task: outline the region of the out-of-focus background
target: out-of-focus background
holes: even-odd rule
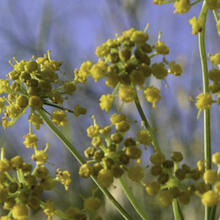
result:
[[[0,73],[3,78],[12,69],[8,62],[14,56],[18,59],[28,59],[33,55],[43,55],[49,48],[52,52],[52,57],[63,62],[62,70],[65,71],[67,79],[73,79],[73,70],[80,67],[80,64],[88,59],[95,61],[95,48],[109,38],[114,38],[114,35],[132,27],[143,30],[149,22],[148,32],[152,43],[157,41],[158,31],[162,32],[162,39],[170,48],[171,53],[167,57],[168,61],[175,60],[183,65],[184,74],[180,77],[168,77],[166,82],[159,83],[152,79],[152,83],[156,83],[161,89],[162,99],[159,103],[157,109],[154,109],[144,101],[144,109],[155,131],[161,146],[167,156],[173,151],[182,151],[186,162],[196,167],[196,161],[203,158],[203,138],[202,117],[197,121],[197,111],[189,96],[195,98],[201,91],[202,80],[197,38],[191,34],[191,28],[187,20],[194,16],[198,16],[201,4],[195,6],[185,15],[174,14],[173,4],[158,6],[153,4],[151,0],[67,0],[63,1],[57,0],[0,0]],[[53,174],[58,167],[69,170],[73,179],[69,192],[64,192],[63,187],[59,188],[57,193],[51,193],[45,194],[45,198],[50,198],[56,201],[57,206],[64,209],[71,205],[81,206],[83,201],[80,195],[89,196],[94,186],[91,181],[80,179],[78,175],[78,165],[75,160],[56,137],[44,126],[38,134],[40,138],[40,145],[44,146],[45,142],[50,142],[48,167]],[[95,84],[90,80],[86,86],[79,87],[73,98],[67,102],[66,106],[70,108],[79,103],[88,110],[88,114],[79,118],[68,116],[68,127],[63,130],[65,134],[77,147],[81,153],[89,146],[89,140],[86,134],[86,129],[92,122],[90,116],[95,114],[99,123],[104,125],[108,119],[108,115],[101,111],[98,104],[98,100],[103,91],[110,91],[101,83]],[[9,158],[20,153],[30,163],[32,154],[31,150],[27,150],[22,143],[24,135],[28,134],[28,125],[24,116],[11,128],[6,131],[0,128],[0,146],[6,148],[6,154]],[[150,214],[152,219],[158,220],[173,219],[171,208],[161,209],[144,191],[143,187],[133,183],[129,184],[142,205]],[[213,54],[219,51],[220,44],[215,27],[215,22],[211,12],[208,17],[207,40],[207,52]],[[214,152],[219,150],[220,142],[219,135],[220,125],[219,112],[216,105],[212,111],[212,146]],[[194,199],[190,206],[182,207],[187,219],[199,219],[203,212],[198,212],[202,207],[199,199]],[[122,220],[110,203],[106,203],[100,210],[100,215],[107,220]],[[111,189],[117,198],[129,212],[135,220],[139,218],[130,206],[116,182],[116,189]],[[134,104],[128,104],[126,114],[133,120],[139,120]],[[31,219],[47,219],[41,212],[32,213]],[[144,164],[148,163],[149,154],[153,152],[149,147],[145,155]],[[170,88],[165,88],[167,83]],[[146,180],[151,177],[146,176]]]

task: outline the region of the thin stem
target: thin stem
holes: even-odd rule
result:
[[[123,179],[124,178],[120,178],[119,180],[123,190],[127,197],[130,202],[140,217],[144,220],[149,220],[149,218],[146,213],[146,211],[145,213],[139,205],[137,201],[129,188]]]
[[[175,220],[184,220],[184,215],[183,217],[182,211],[178,202],[177,199],[174,199],[172,203],[173,212]],[[178,168],[178,163],[176,162],[174,162],[174,173]]]
[[[174,199],[172,203],[173,211],[175,220],[184,220],[184,218],[178,203],[177,199]]]
[[[157,152],[161,152],[159,145],[157,142],[156,138],[145,115],[142,108],[138,97],[138,96],[136,91],[135,100],[135,104],[141,118],[144,122],[144,124],[147,130],[149,130],[150,133],[152,138],[152,143],[155,151]]]
[[[201,32],[199,33],[198,38],[199,47],[201,63],[202,68],[203,82],[203,92],[204,94],[209,92],[209,86],[208,73],[207,58],[205,44],[205,29],[206,19],[208,11],[208,7],[206,3],[206,1],[204,1],[203,5],[201,10],[199,19],[203,22],[203,28]],[[211,169],[211,129],[210,114],[210,110],[204,110],[204,155],[205,165],[205,169]],[[205,207],[205,220],[208,220],[211,209],[212,208]]]
[[[201,2],[201,0],[197,0],[193,2],[190,4],[191,7],[195,5],[200,2]]]
[[[46,102],[43,104],[50,106],[60,109],[67,112],[75,114],[73,113],[75,112],[67,108],[65,108],[61,106],[54,104]]]
[[[75,148],[62,133],[47,117],[43,111],[44,110],[40,110],[38,111],[44,121],[54,134],[62,141],[65,146],[75,158],[81,165],[85,163],[87,163],[86,162],[83,157],[79,154]],[[91,178],[95,183],[98,187],[103,193],[113,204],[119,212],[124,218],[124,219],[131,220],[131,218],[128,214],[123,208],[115,199],[107,189],[102,187],[97,181],[95,177],[93,176],[91,176]]]
[[[218,14],[218,12],[216,8],[214,11],[213,9],[213,13],[216,23],[217,23],[219,19]]]
[[[40,110],[38,111],[44,121],[51,130],[64,144],[71,153],[75,158],[81,165],[85,163],[86,162],[83,158],[78,152],[75,148],[70,142],[63,134],[50,120],[45,114],[42,110]]]

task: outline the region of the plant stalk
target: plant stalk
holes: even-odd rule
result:
[[[207,59],[205,43],[205,28],[207,15],[208,11],[208,7],[206,3],[206,1],[204,1],[200,14],[199,19],[203,22],[203,26],[202,30],[198,35],[199,50],[202,69],[203,87],[203,93],[209,93],[209,89],[208,70]],[[204,110],[204,153],[205,169],[211,169],[211,129],[210,114],[210,110]],[[209,217],[211,209],[212,208],[205,207],[205,220],[210,220]]]
[[[140,103],[137,93],[137,92],[136,90],[135,97],[135,104],[141,118],[144,123],[145,126],[148,131],[149,131],[152,138],[152,143],[155,151],[157,152],[161,152],[161,150],[155,136],[149,123],[145,115]]]
[[[149,217],[147,215],[139,205],[133,194],[123,179],[124,178],[120,178],[119,180],[123,190],[126,195],[126,196],[138,214],[143,220],[149,220]]]

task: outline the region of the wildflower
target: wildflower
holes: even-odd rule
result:
[[[22,168],[23,162],[23,161],[22,157],[18,155],[19,156],[12,157],[14,158],[11,158],[10,162],[12,169],[17,170],[21,168]]]
[[[155,152],[155,153],[151,155],[150,160],[153,164],[157,165],[161,165],[165,160],[165,156],[161,153],[159,152]]]
[[[106,111],[107,113],[112,107],[112,105],[114,100],[114,96],[110,94],[105,94],[101,96],[100,101],[100,105],[101,109]]]
[[[115,124],[115,127],[118,132],[127,132],[129,130],[130,126],[128,122],[124,120],[125,121],[121,121]]]
[[[178,0],[180,1],[176,1],[174,4],[175,11],[173,12],[176,13],[183,14],[189,11],[190,7],[190,1],[188,0]]]
[[[122,114],[118,114],[116,113],[112,115],[111,114],[110,120],[112,124],[114,124],[118,123],[122,121],[125,121],[126,120],[126,116]]]
[[[52,112],[51,117],[52,123],[53,121],[56,125],[60,126],[64,126],[66,124],[67,120],[66,121],[66,116],[65,112],[58,110],[56,110]]]
[[[180,76],[181,75],[183,71],[181,65],[177,64],[173,61],[169,63],[170,71],[173,75],[178,76]]]
[[[131,41],[132,41],[138,44],[142,44],[146,42],[147,41],[149,37],[148,34],[138,30],[137,30],[133,31],[133,32],[131,36]]]
[[[176,162],[179,162],[183,160],[183,156],[181,152],[173,152],[171,156],[172,160]]]
[[[51,200],[47,200],[47,201],[43,209],[44,209],[44,213],[48,216],[50,216],[50,217],[56,214],[56,209],[53,201]]]
[[[212,97],[210,93],[203,93],[199,94],[196,98],[197,99],[195,104],[199,111],[197,117],[198,119],[200,115],[200,113],[202,110],[206,110],[210,109],[211,106],[213,102]]]
[[[134,99],[135,95],[135,91],[132,87],[125,85],[121,85],[119,91],[119,98],[124,102],[132,102]]]
[[[129,146],[127,147],[126,148],[125,153],[129,158],[133,159],[137,159],[141,157],[142,153],[142,152],[138,147],[134,146]]]
[[[33,148],[37,146],[37,143],[38,139],[36,134],[33,134],[29,133],[25,136],[24,137],[24,142],[23,143],[27,149],[28,148],[33,147]]]
[[[159,192],[160,188],[160,183],[159,183],[156,181],[152,182],[151,183],[146,185],[145,189],[148,194],[152,196],[154,196]]]
[[[219,200],[219,197],[217,193],[211,190],[210,190],[206,192],[202,195],[202,202],[204,206],[211,207],[217,204]]]
[[[28,215],[28,209],[26,205],[22,203],[19,203],[15,205],[12,210],[12,214],[13,218],[20,220],[21,219],[27,219]]]
[[[208,75],[209,79],[215,82],[216,82],[220,81],[220,70],[215,68],[211,69],[208,73]]]
[[[72,95],[75,90],[76,90],[76,86],[74,82],[69,81],[65,81],[63,84],[64,92],[65,94]]]
[[[144,129],[138,131],[136,137],[137,135],[137,140],[138,140],[140,144],[147,145],[151,144],[152,140],[152,138],[148,130]]]
[[[35,112],[34,112],[30,114],[28,118],[28,121],[32,123],[34,124],[32,125],[34,125],[36,129],[41,129],[39,128],[43,125],[43,121],[40,116],[40,115]]]
[[[58,168],[56,172],[57,180],[61,182],[61,184],[63,184],[65,188],[65,190],[68,190],[69,186],[69,185],[71,182],[70,174],[67,170],[63,171],[60,171],[62,170]]]
[[[168,74],[168,73],[167,69],[166,69],[164,64],[162,63],[154,63],[151,67],[152,74],[158,79],[162,79],[161,80],[165,78]]]
[[[99,183],[103,186],[107,188],[108,187],[112,184],[114,180],[113,175],[111,170],[102,169],[98,172],[98,176],[97,179]]]
[[[160,194],[158,199],[159,203],[162,207],[166,207],[170,205],[171,205],[173,198],[171,193],[168,189],[167,191],[162,191]]]
[[[85,199],[84,202],[84,207],[86,210],[93,211],[97,210],[101,205],[102,202],[101,201],[98,197],[89,197]]]
[[[107,69],[107,64],[102,60],[100,60],[100,61],[92,66],[90,71],[91,73],[92,78],[97,82],[98,81],[105,76]]]
[[[201,20],[197,19],[195,16],[193,17],[189,20],[189,23],[192,27],[192,33],[193,35],[197,35],[198,33],[202,31],[203,23],[202,24]]]
[[[216,170],[208,169],[210,170],[206,170],[203,176],[204,181],[209,184],[214,184],[217,180],[218,176],[217,175],[217,171]]]
[[[92,137],[90,138],[95,137],[99,134],[100,127],[97,125],[92,125],[87,128],[87,133],[88,137]]]
[[[28,98],[27,97],[23,95],[19,95],[16,100],[16,103],[19,107],[24,108],[28,105]]]
[[[144,169],[140,166],[132,166],[134,167],[129,167],[128,170],[128,177],[132,180],[136,182],[138,182],[142,180],[144,176]]]
[[[0,162],[0,171],[2,172],[9,171],[11,167],[10,164],[10,162],[5,158],[3,159],[1,159]]]
[[[220,65],[220,53],[216,53],[215,55],[211,56],[210,55],[210,60],[212,63],[212,64],[216,65]]]
[[[82,107],[78,104],[74,106],[74,110],[72,111],[74,111],[74,115],[77,117],[79,117],[81,115],[85,115],[87,113],[87,109]]]
[[[150,102],[150,104],[151,102],[154,109],[156,107],[156,103],[161,99],[160,92],[160,90],[152,86],[149,87],[144,90],[144,94],[146,101]]]
[[[81,165],[81,166],[79,170],[79,175],[84,178],[89,178],[93,171],[91,166],[88,164],[85,164]]]
[[[218,165],[220,165],[220,152],[217,152],[213,154],[212,157],[212,162]]]
[[[30,107],[34,108],[35,109],[39,110],[43,105],[41,98],[38,96],[31,96],[29,99],[29,103],[28,103]]]
[[[155,48],[158,54],[166,55],[169,54],[169,47],[167,47],[163,41],[159,41],[155,44]]]

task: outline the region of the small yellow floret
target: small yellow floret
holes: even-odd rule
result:
[[[136,182],[138,182],[142,180],[144,176],[144,171],[143,167],[139,166],[132,166],[134,167],[129,167],[128,170],[128,177],[132,180]]]
[[[99,102],[100,100],[100,105],[101,109],[107,112],[112,108],[112,105],[114,100],[114,96],[110,94],[105,94],[101,96]]]
[[[219,200],[219,197],[217,193],[211,190],[208,191],[202,195],[202,202],[204,206],[211,207],[217,204]]]
[[[92,66],[90,71],[91,73],[92,78],[97,82],[98,81],[105,76],[107,69],[107,65],[104,61],[100,60],[100,61]]]
[[[100,184],[107,188],[108,187],[113,183],[114,179],[113,174],[111,170],[101,169],[98,174],[98,175],[97,179]]]
[[[220,65],[220,53],[216,53],[215,55],[211,56],[210,55],[210,60],[212,63],[212,64],[216,65]]]
[[[129,86],[125,85],[121,85],[119,91],[119,98],[124,102],[131,102],[133,101],[135,96],[135,92],[133,88]]]
[[[209,184],[212,184],[216,182],[218,177],[217,175],[217,171],[216,170],[212,170],[210,169],[211,170],[206,170],[203,176],[204,181]]]
[[[202,31],[202,25],[203,25],[201,21],[194,16],[195,17],[192,17],[189,21],[189,23],[192,27],[192,34],[195,35]]]
[[[217,152],[213,154],[212,157],[212,162],[218,165],[220,165],[220,152]]]
[[[137,132],[137,139],[140,143],[141,144],[147,145],[151,144],[152,140],[152,138],[148,130],[144,129],[143,129]]]
[[[200,113],[202,110],[206,110],[210,109],[211,106],[213,102],[212,97],[210,93],[203,93],[199,94],[196,98],[197,99],[195,104],[199,111],[197,118],[199,118],[200,114]]]
[[[64,126],[65,125],[67,121],[66,119],[66,115],[63,111],[57,110],[56,110],[52,112],[51,117],[52,123],[53,121],[56,125],[60,126]]]
[[[92,211],[96,210],[100,207],[102,202],[101,201],[98,197],[89,197],[85,199],[84,202],[84,208],[87,210]]]
[[[28,209],[26,205],[22,203],[19,203],[15,205],[12,210],[12,214],[13,218],[20,220],[20,219],[24,220],[22,219],[27,219],[28,215]]]
[[[174,5],[175,10],[174,13],[184,14],[184,13],[188,12],[188,11],[190,8],[190,1],[188,0],[178,0],[180,1],[176,1]]]
[[[144,94],[146,101],[150,102],[150,104],[151,102],[154,109],[156,107],[156,103],[161,99],[160,93],[160,90],[152,86],[150,87],[149,87],[144,90]]]
[[[38,138],[36,134],[32,134],[28,133],[25,137],[24,135],[24,140],[23,144],[24,144],[26,148],[33,147],[33,148],[37,146],[37,144]]]
[[[61,184],[63,184],[65,188],[65,190],[68,190],[69,186],[69,185],[71,182],[70,174],[69,171],[66,170],[62,171],[60,171],[62,170],[58,168],[56,174],[58,175],[56,175],[59,182],[60,180]]]

